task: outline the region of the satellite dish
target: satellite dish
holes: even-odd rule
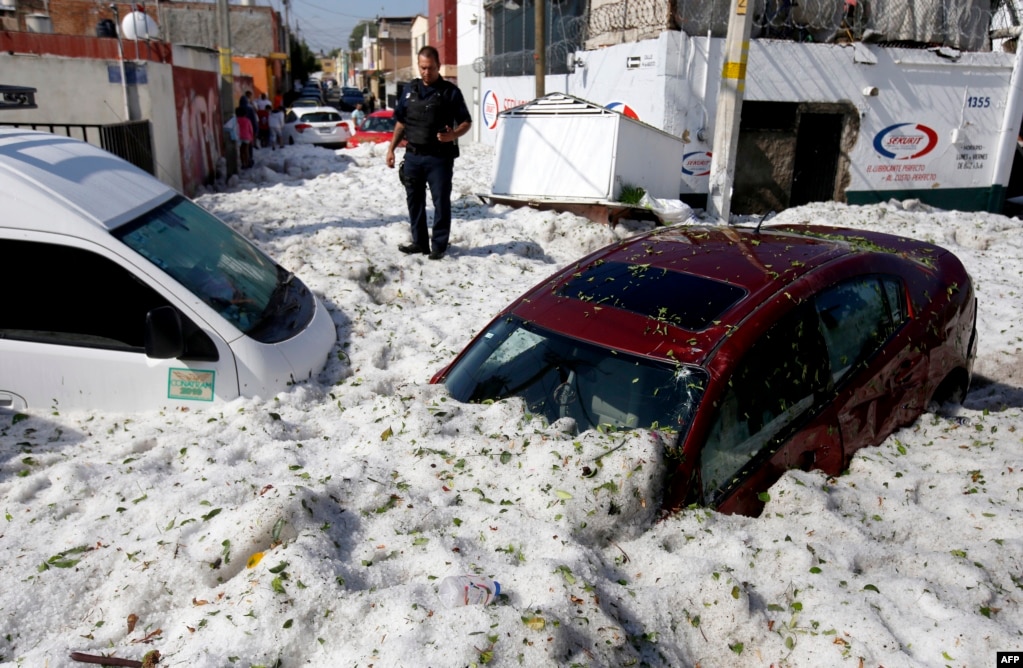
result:
[[[121,20],[121,33],[124,38],[129,39],[147,39],[159,37],[159,28],[156,22],[147,14],[141,11],[136,10],[129,13]]]

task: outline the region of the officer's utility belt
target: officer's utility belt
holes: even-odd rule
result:
[[[440,143],[429,145],[419,145],[408,143],[406,146],[406,152],[414,155],[435,156],[445,156],[449,154],[451,149]]]

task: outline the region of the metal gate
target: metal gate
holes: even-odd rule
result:
[[[82,140],[100,147],[109,152],[156,176],[150,121],[143,120],[104,125],[96,125],[53,123],[2,123],[16,127],[23,127]]]

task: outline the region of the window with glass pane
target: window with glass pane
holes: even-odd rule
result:
[[[807,304],[794,310],[769,329],[752,347],[729,378],[727,390],[718,402],[717,413],[704,445],[701,462],[703,487],[705,497],[732,484],[733,478],[766,446],[784,439],[791,430],[791,424],[815,405],[816,392],[828,388],[830,380],[828,369],[827,353],[815,313]]]
[[[850,280],[827,289],[816,297],[816,305],[829,351],[829,361],[833,378],[836,383],[847,374],[852,366],[874,354],[895,329],[889,313],[889,296],[894,291],[898,306],[897,313],[903,313],[902,303],[897,293],[898,289],[893,290],[888,280],[883,285],[880,277],[870,276]]]
[[[478,402],[521,396],[531,412],[542,415],[550,421],[568,417],[574,419],[579,430],[594,428],[632,429],[643,428],[677,432],[686,432],[705,387],[706,371],[693,367],[676,366],[621,353],[566,337],[528,324],[514,318],[497,321],[482,335],[448,373],[445,383],[455,400]]]
[[[0,276],[6,285],[16,285],[17,289],[8,291],[4,298],[4,308],[0,309],[0,338],[14,339],[59,345],[99,348],[143,353],[145,348],[146,315],[151,309],[168,305],[167,300],[120,265],[98,254],[74,247],[17,240],[0,240],[0,256],[6,259],[0,266]],[[213,342],[186,317],[182,321],[186,346],[182,359],[217,360],[217,351]]]
[[[242,331],[247,332],[257,325],[269,302],[279,278],[276,264],[260,252],[249,242],[202,208],[183,197],[179,196],[113,232],[124,243],[165,271]]]

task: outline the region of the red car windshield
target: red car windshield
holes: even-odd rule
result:
[[[707,374],[703,369],[682,365],[674,366],[592,345],[543,329],[514,317],[507,317],[497,321],[481,335],[449,371],[444,382],[454,399],[473,403],[521,396],[530,412],[543,415],[551,422],[566,417],[574,419],[579,431],[594,428],[630,429],[639,428],[685,434],[706,386]]]

